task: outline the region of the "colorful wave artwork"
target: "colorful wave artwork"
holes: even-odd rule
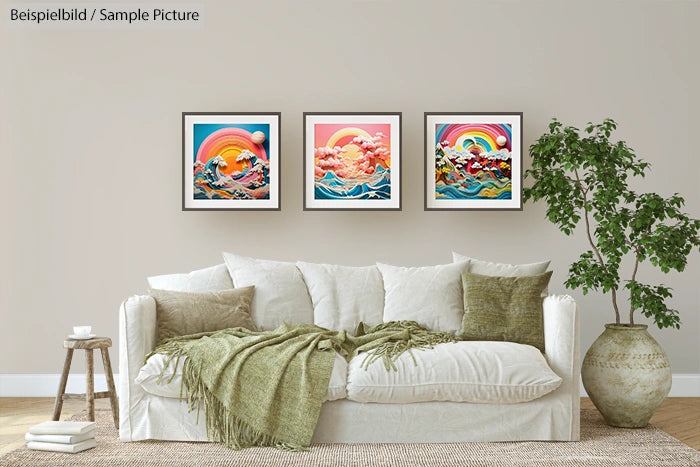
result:
[[[495,199],[512,199],[512,177],[511,173],[512,157],[512,124],[490,124],[466,123],[464,124],[437,124],[435,130],[435,199],[472,200]]]
[[[314,124],[314,198],[318,200],[384,200],[391,199],[391,124],[322,124]]]
[[[194,159],[193,163],[194,185],[194,199],[202,200],[211,199],[242,200],[270,199],[270,168],[268,159],[270,124],[194,124]]]

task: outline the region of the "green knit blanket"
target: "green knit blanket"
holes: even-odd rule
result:
[[[365,368],[378,359],[382,359],[387,370],[396,369],[393,362],[405,351],[430,348],[435,344],[456,341],[452,334],[429,331],[413,321],[387,322],[372,328],[361,322],[354,337],[344,331],[331,331],[311,324],[283,325],[272,331],[253,332],[244,328],[234,328],[167,339],[153,350],[149,356],[158,353],[168,355],[164,368],[175,358],[187,357],[184,363],[181,393],[188,401],[189,411],[204,408],[208,438],[234,449],[256,446],[272,446],[288,450],[304,450],[309,446],[329,382],[336,351],[349,359],[361,352],[367,352],[362,364]]]

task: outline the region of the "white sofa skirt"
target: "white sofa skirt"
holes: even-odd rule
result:
[[[313,438],[313,443],[418,443],[443,442],[547,440],[574,441],[579,440],[579,351],[578,310],[572,298],[567,296],[550,296],[544,300],[545,355],[550,366],[563,380],[561,387],[546,395],[532,401],[514,404],[480,404],[456,402],[428,402],[404,404],[360,403],[343,399],[324,403]],[[155,337],[155,303],[150,296],[134,296],[123,303],[120,312],[120,439],[125,442],[152,439],[188,441],[206,441],[205,417],[201,412],[198,423],[196,411],[188,412],[187,404],[177,399],[160,397],[147,393],[134,381],[147,353],[153,348]]]
[[[323,404],[312,443],[422,443],[484,441],[553,440],[567,441],[577,439],[574,421],[579,419],[573,416],[570,401],[556,395],[555,391],[541,398],[527,403],[511,404],[479,404],[452,402],[429,402],[405,404],[380,404],[352,402],[346,399],[327,402]],[[128,436],[122,432],[122,440],[140,440],[153,439],[191,441],[207,441],[204,414],[200,414],[198,423],[196,410],[188,413],[186,402],[148,394],[132,411]]]

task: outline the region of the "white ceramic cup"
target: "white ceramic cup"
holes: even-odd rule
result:
[[[73,329],[74,335],[78,337],[86,337],[90,335],[92,329],[91,326],[74,326]]]

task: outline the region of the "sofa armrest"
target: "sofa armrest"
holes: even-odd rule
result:
[[[155,301],[151,296],[144,295],[130,297],[121,304],[119,312],[119,376],[120,396],[119,400],[120,420],[120,439],[124,441],[131,441],[132,421],[131,412],[145,395],[145,391],[134,381],[144,363],[145,357],[154,347],[156,330],[156,306]]]
[[[565,295],[550,295],[545,298],[543,303],[545,342],[545,355],[552,370],[564,380],[558,391],[564,391],[570,394],[572,419],[571,435],[574,440],[579,438],[580,392],[580,343],[579,312],[577,304],[571,296]]]

